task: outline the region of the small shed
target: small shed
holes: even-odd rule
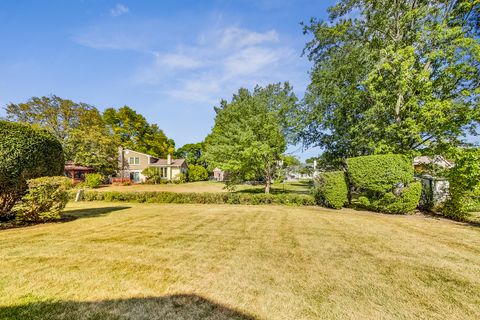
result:
[[[85,179],[86,174],[95,172],[95,169],[91,167],[88,167],[73,163],[72,161],[68,161],[65,165],[64,170],[66,178],[67,177],[72,179],[74,183],[82,182],[86,180]]]

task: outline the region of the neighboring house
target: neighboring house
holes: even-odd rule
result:
[[[86,174],[95,172],[95,169],[90,167],[83,166],[76,164],[72,161],[67,161],[64,168],[65,176],[72,179],[74,183],[82,182],[86,180],[85,179]]]
[[[228,173],[225,171],[219,168],[215,168],[213,171],[213,180],[218,181],[223,181],[227,180],[228,176]]]
[[[175,159],[170,155],[168,155],[167,159],[162,159],[154,156],[128,149],[120,148],[119,149],[119,169],[118,176],[122,178],[129,178],[133,182],[137,183],[146,181],[146,177],[142,173],[146,168],[151,167],[159,168],[162,178],[166,180],[171,181],[178,179],[182,173],[184,174],[187,172],[188,166],[185,159]]]
[[[417,171],[422,171],[428,165],[429,165],[433,164],[445,169],[449,169],[453,167],[455,165],[443,157],[438,155],[432,157],[428,156],[419,156],[414,158],[413,163],[414,166]]]
[[[310,164],[301,164],[303,165],[289,166],[284,169],[285,179],[287,181],[293,181],[306,180],[313,179],[314,177],[315,172],[314,165]]]

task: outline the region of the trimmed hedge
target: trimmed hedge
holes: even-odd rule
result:
[[[414,169],[411,160],[406,156],[394,154],[389,154],[385,155],[374,155],[351,158],[347,159],[348,175],[352,187],[379,193],[383,193],[391,191],[393,186],[400,183],[405,185],[413,181],[414,173]]]
[[[359,206],[369,210],[386,213],[395,214],[404,214],[413,213],[417,207],[420,199],[422,187],[421,182],[412,182],[406,187],[402,189],[401,193],[398,197],[392,192],[388,192],[378,199],[371,200],[364,196],[360,196],[358,199]]]
[[[20,200],[27,190],[27,180],[43,176],[49,176],[62,175],[64,171],[64,157],[61,143],[56,139],[54,135],[45,130],[35,128],[29,125],[5,121],[0,121],[0,219],[10,219],[14,216],[11,210],[15,203]]]
[[[127,202],[146,203],[167,203],[190,204],[242,204],[253,205],[270,204],[291,205],[308,206],[316,204],[314,198],[308,195],[286,194],[275,195],[269,194],[226,193],[186,193],[164,192],[119,192],[115,191],[103,192],[89,190],[84,192],[84,201],[91,201]],[[70,199],[75,199],[75,192],[70,192]]]
[[[348,188],[345,175],[343,171],[337,171],[333,172],[324,172],[320,174],[316,181],[316,185],[313,193],[317,204],[327,207],[337,209],[341,208],[348,203]]]

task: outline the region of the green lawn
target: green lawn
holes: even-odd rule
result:
[[[127,186],[115,185],[107,185],[97,189],[99,191],[114,191],[137,192],[151,191],[166,192],[195,192],[199,193],[206,192],[229,192],[224,188],[225,184],[220,182],[208,181],[202,181],[198,182],[195,182],[179,184],[160,184],[156,185],[150,184],[136,184]],[[309,194],[311,185],[309,181],[302,181],[296,182],[275,183],[272,188],[271,193],[292,193]],[[236,192],[260,193],[264,191],[264,185],[258,185],[254,186],[248,185],[238,185],[236,188]]]
[[[395,216],[348,210],[336,211],[312,207],[263,206],[123,204],[94,202],[69,204],[68,213],[80,218],[73,221],[0,231],[0,319],[323,319],[480,319],[480,228],[444,220],[420,216]]]

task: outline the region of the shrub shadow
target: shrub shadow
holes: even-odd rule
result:
[[[130,206],[109,206],[111,207],[106,207],[90,208],[70,210],[64,212],[63,214],[66,219],[71,218],[70,220],[81,218],[93,217],[104,216],[112,212],[123,210],[131,208]]]
[[[251,316],[210,300],[194,294],[179,294],[160,297],[151,297],[96,301],[89,302],[67,301],[59,301],[39,302],[10,306],[0,306],[0,319],[10,320],[17,319],[30,319],[34,320],[47,319],[51,320],[78,319],[130,319],[134,320],[161,319],[207,319],[224,320],[228,319],[249,320],[256,319]]]

